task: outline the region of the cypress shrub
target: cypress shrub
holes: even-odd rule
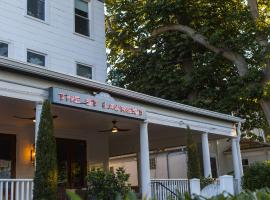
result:
[[[200,160],[199,156],[197,143],[195,141],[191,132],[190,128],[188,126],[187,128],[187,169],[188,167],[187,171],[188,175],[187,173],[189,179],[196,178],[200,178],[201,176],[201,171]]]
[[[243,181],[243,185],[244,189],[247,189],[253,191],[257,189],[259,189],[267,187],[269,188],[270,186],[270,160],[263,162],[257,162],[253,164],[249,167],[245,169],[244,174]]]
[[[50,104],[47,100],[43,104],[37,140],[36,149],[36,168],[35,172],[34,183],[33,200],[57,200],[57,163],[56,146],[56,142],[54,136],[53,120],[51,112]]]

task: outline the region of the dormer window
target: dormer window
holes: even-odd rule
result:
[[[90,36],[90,32],[89,28],[90,26],[89,13],[89,6],[87,1],[81,0],[75,0],[75,32],[85,36]]]
[[[28,15],[35,18],[45,21],[45,0],[27,0],[27,15]]]

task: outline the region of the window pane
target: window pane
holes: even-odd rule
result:
[[[88,13],[88,3],[85,1],[79,0],[75,0],[75,9],[82,11],[86,13]]]
[[[83,34],[81,35],[89,36],[89,20],[76,15],[75,18],[75,32],[78,33]]]
[[[77,75],[90,79],[92,79],[92,68],[90,67],[79,64],[77,64]]]
[[[43,20],[45,20],[45,0],[27,0],[27,14],[33,17]]]
[[[31,63],[36,65],[45,66],[45,57],[46,56],[42,55],[36,53],[30,52],[28,50],[27,55],[27,62],[30,63]]]
[[[1,43],[0,41],[0,56],[3,56],[8,57],[8,44],[4,43]]]

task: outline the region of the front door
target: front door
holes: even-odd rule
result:
[[[57,148],[58,170],[58,176],[59,182],[61,182],[66,183],[68,188],[81,188],[85,186],[85,182],[86,170],[86,141],[80,140],[66,139],[62,139],[58,138],[56,140],[57,144]]]
[[[0,134],[0,179],[6,179],[15,178],[16,158],[16,135],[2,134]]]

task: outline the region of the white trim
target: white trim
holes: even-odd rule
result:
[[[37,101],[43,101],[46,99],[48,99],[48,92],[47,90],[35,88],[28,86],[21,85],[17,83],[8,82],[3,80],[0,80],[0,96],[2,96],[19,99],[32,101],[36,102]]]
[[[100,91],[100,90],[130,99],[130,100],[139,101],[161,107],[164,107],[168,109],[172,109],[176,111],[179,110],[189,113],[195,114],[232,122],[245,122],[245,120],[240,118],[229,115],[207,110],[190,106],[155,97],[132,91],[96,81],[97,80],[87,80],[58,72],[53,71],[48,69],[40,68],[34,68],[30,65],[24,62],[19,61],[14,59],[4,58],[0,58],[0,68],[10,69],[21,72],[25,72],[34,76],[38,75],[46,79],[50,78],[54,80],[64,82],[75,85],[89,88]]]

